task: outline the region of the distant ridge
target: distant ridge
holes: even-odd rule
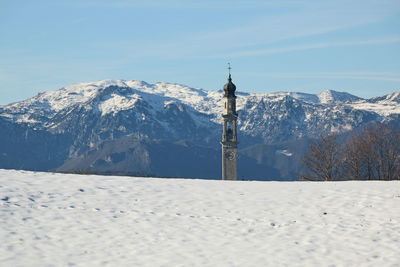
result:
[[[25,100],[0,107],[0,168],[97,172],[107,173],[111,172],[152,174],[157,176],[206,178],[219,177],[219,145],[221,130],[222,96],[220,91],[210,91],[174,83],[160,82],[152,84],[138,80],[109,80],[71,84],[55,91],[47,91]],[[254,178],[270,177],[276,179],[293,179],[300,168],[300,159],[308,139],[332,133],[345,133],[368,123],[398,121],[400,115],[399,92],[370,99],[363,99],[345,92],[329,90],[316,94],[293,92],[281,92],[260,94],[238,93],[237,102],[239,117],[240,158],[239,166]],[[180,164],[185,161],[185,169]]]

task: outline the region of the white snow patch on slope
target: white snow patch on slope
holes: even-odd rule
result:
[[[320,101],[317,95],[313,94],[304,93],[298,92],[274,92],[272,93],[260,93],[250,94],[251,96],[255,96],[259,98],[267,98],[271,100],[277,101],[281,101],[282,100],[287,96],[289,96],[301,101],[313,103],[319,103]]]
[[[317,95],[319,99],[321,104],[329,104],[335,102],[344,102],[360,100],[361,98],[358,97],[353,95],[346,92],[340,92],[332,90],[326,90]]]
[[[395,101],[400,99],[400,91],[393,93],[388,95],[388,98],[386,98],[390,101]]]
[[[393,114],[400,114],[400,104],[396,102],[386,101],[381,101],[377,103],[371,103],[364,101],[353,103],[349,105],[355,109],[375,112],[380,115],[387,116]]]
[[[116,94],[112,94],[110,98],[100,103],[100,108],[102,115],[105,115],[109,113],[116,113],[122,110],[127,110],[133,107],[137,101],[141,98],[140,96],[135,94],[127,96],[123,96]]]
[[[286,149],[282,150],[277,150],[276,152],[277,154],[281,154],[289,157],[294,155],[293,154],[293,153]]]
[[[321,103],[325,104],[334,102],[335,99],[334,98],[331,91],[327,90],[328,91],[324,91],[319,94],[318,97],[320,101],[320,103]]]
[[[84,175],[76,175],[0,170],[0,266],[264,266],[397,266],[400,261],[400,182],[279,182],[240,182],[174,179],[158,179]]]

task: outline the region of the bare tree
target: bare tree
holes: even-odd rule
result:
[[[343,172],[342,174],[344,179],[351,179],[356,180],[365,179],[365,170],[369,168],[367,168],[363,159],[365,154],[365,143],[360,134],[358,134],[349,138],[346,146],[343,151],[344,156],[343,167]]]
[[[368,128],[356,133],[349,137],[345,146],[344,152],[343,167],[343,178],[348,179],[363,180],[365,179],[370,180],[377,179],[377,165],[376,158],[377,158],[375,146],[377,139],[376,130],[372,128]]]
[[[378,164],[376,161],[376,156],[377,151],[374,147],[376,142],[377,136],[377,130],[376,126],[367,128],[358,136],[359,144],[358,148],[360,152],[360,159],[363,164],[363,171],[362,175],[368,180],[377,179],[377,170]]]
[[[377,179],[382,180],[390,180],[399,179],[398,175],[400,167],[400,131],[397,130],[390,126],[382,126],[381,127],[377,127],[368,130],[368,134],[372,135],[373,137],[371,144],[375,152],[376,160],[376,169]]]
[[[352,134],[344,144],[342,149],[335,135],[324,137],[317,141],[313,142],[310,146],[308,153],[304,158],[303,163],[308,170],[310,174],[304,174],[299,177],[309,180],[323,180],[327,181],[336,180],[391,180],[400,179],[400,130],[384,124],[375,124]]]
[[[316,180],[329,181],[338,180],[340,177],[339,172],[340,174],[341,163],[340,165],[342,149],[338,142],[337,135],[335,134],[333,135],[325,136],[311,143],[308,152],[304,158],[303,161],[304,166],[309,170],[309,174],[301,174],[300,177],[307,180]]]

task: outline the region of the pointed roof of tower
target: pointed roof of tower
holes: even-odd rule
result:
[[[231,70],[230,63],[228,63],[229,67],[228,68],[229,72],[228,81],[224,86],[225,97],[226,96],[235,96],[235,93],[236,87],[234,83],[232,81],[230,70]]]

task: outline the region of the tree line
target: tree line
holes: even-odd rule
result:
[[[379,123],[369,126],[359,130],[346,137],[335,134],[324,136],[317,140],[311,142],[307,153],[303,158],[303,164],[307,171],[306,173],[300,175],[300,178],[305,180],[326,181],[349,180],[400,180],[400,130],[393,126]]]

